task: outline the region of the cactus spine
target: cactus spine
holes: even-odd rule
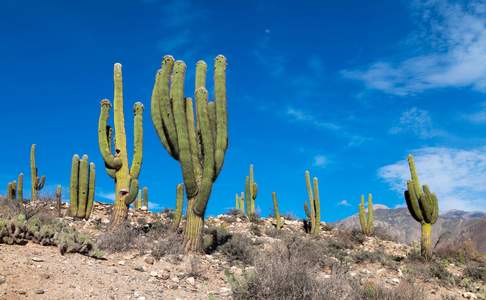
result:
[[[219,55],[215,58],[214,73],[215,102],[208,103],[208,92],[205,87],[207,64],[202,61],[197,62],[195,81],[196,119],[194,116],[192,99],[184,97],[184,79],[187,65],[182,61],[174,61],[173,56],[164,56],[161,69],[157,73],[151,101],[151,114],[153,122],[162,144],[171,156],[180,162],[188,201],[187,220],[184,235],[184,248],[186,252],[202,250],[202,233],[205,212],[213,184],[220,172],[223,165],[225,153],[228,145],[227,130],[226,91],[226,57]]]
[[[143,189],[143,198],[142,209],[148,210],[148,201],[149,203],[148,196],[148,189],[149,188],[145,187]]]
[[[359,206],[359,219],[361,227],[363,234],[367,235],[368,236],[372,235],[373,231],[373,219],[374,221],[373,212],[372,196],[371,192],[368,196],[368,214],[366,214],[365,207],[364,195],[361,195],[361,202]]]
[[[320,212],[320,198],[319,194],[318,181],[317,177],[313,177],[313,189],[312,187],[310,177],[310,171],[305,172],[306,185],[309,201],[308,205],[306,201],[304,204],[304,208],[307,218],[307,222],[310,226],[309,233],[317,235],[320,233],[320,221],[321,217]]]
[[[38,169],[36,165],[35,154],[35,150],[36,146],[37,145],[33,144],[31,145],[30,158],[31,180],[31,200],[35,202],[38,198],[38,194],[40,190],[44,187],[46,178],[44,175],[39,178],[38,173]]]
[[[138,192],[138,179],[142,163],[143,133],[143,106],[140,102],[136,102],[134,106],[134,152],[131,166],[129,168],[126,138],[123,105],[123,93],[122,70],[121,64],[117,63],[114,66],[114,127],[115,131],[114,146],[114,155],[112,151],[113,140],[112,129],[107,124],[111,108],[111,104],[109,100],[105,99],[101,100],[101,109],[98,127],[98,137],[99,149],[105,163],[105,168],[109,176],[113,178],[115,182],[115,200],[111,222],[112,228],[116,228],[124,222],[128,214],[128,206],[135,201]]]
[[[171,227],[172,231],[176,232],[178,228],[182,217],[183,204],[184,198],[184,186],[182,183],[177,185],[176,190],[176,208],[174,213],[173,222]]]
[[[277,197],[276,192],[272,192],[272,197],[274,208],[274,216],[276,223],[276,227],[279,231],[283,225],[283,221],[281,217],[279,212],[278,201]]]
[[[72,164],[70,186],[70,205],[68,214],[72,217],[89,219],[94,201],[95,187],[95,179],[96,175],[94,163],[88,163],[88,155],[83,155],[81,161],[77,154],[75,154],[72,159]]]
[[[249,172],[249,176],[246,176],[245,181],[245,188],[246,210],[246,214],[248,218],[248,219],[252,220],[255,216],[255,202],[257,195],[258,189],[257,184],[254,179],[254,169],[252,164],[251,163]]]
[[[430,258],[432,255],[431,226],[436,223],[439,212],[438,200],[435,194],[430,192],[430,190],[427,185],[421,186],[417,174],[414,161],[412,155],[408,155],[408,160],[411,176],[411,180],[407,181],[407,189],[404,194],[408,209],[414,219],[421,224],[421,255],[425,258]]]

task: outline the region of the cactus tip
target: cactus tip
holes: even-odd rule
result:
[[[105,98],[106,99],[102,99],[100,103],[101,103],[101,106],[105,106],[111,108],[111,104],[110,100],[109,100]]]
[[[144,108],[143,104],[140,102],[138,101],[134,103],[134,107],[133,108],[135,113],[139,112],[143,112]]]

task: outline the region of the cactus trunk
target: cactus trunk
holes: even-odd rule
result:
[[[62,198],[62,189],[61,185],[58,185],[56,188],[55,199],[56,197],[56,205],[58,213],[58,217],[60,217],[62,216],[61,212]]]
[[[19,202],[23,202],[23,179],[24,175],[25,174],[21,173],[18,175],[17,188],[17,199]]]
[[[275,192],[272,192],[272,197],[274,208],[274,216],[276,224],[276,228],[280,230],[283,225],[283,222],[280,215],[279,210],[277,196]]]
[[[183,247],[186,252],[197,252],[201,250],[202,246],[202,242],[204,222],[204,216],[200,216],[194,213],[194,209],[193,209],[196,199],[188,199],[187,218],[187,222],[184,230],[184,234]]]
[[[38,169],[36,165],[35,154],[36,145],[32,144],[31,146],[30,157],[31,181],[31,200],[35,202],[38,198],[38,194],[40,190],[44,187],[45,183],[45,176],[41,176],[39,179],[38,173]]]
[[[421,226],[421,254],[423,257],[428,259],[432,257],[432,251],[431,230],[431,224],[427,223],[423,223]]]

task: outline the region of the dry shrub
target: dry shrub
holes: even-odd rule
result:
[[[124,223],[118,228],[112,231],[107,232],[99,237],[97,241],[97,244],[99,248],[105,251],[113,253],[125,251],[130,250],[135,248],[138,241],[138,237],[140,233],[138,229],[131,226],[127,223]]]
[[[151,253],[153,257],[157,260],[165,256],[169,255],[173,256],[176,255],[180,255],[184,254],[183,243],[183,235],[179,233],[175,232],[168,232],[167,234],[158,240],[155,240],[152,245]]]
[[[254,259],[255,253],[254,247],[251,239],[244,235],[238,233],[234,233],[225,243],[217,249],[221,251],[221,253],[225,255],[227,259],[231,262],[239,261],[245,264],[252,264]]]
[[[358,300],[358,299],[381,300],[417,300],[426,299],[423,289],[418,287],[411,284],[406,281],[402,281],[397,288],[386,288],[378,285],[372,284],[367,284],[361,287],[357,286],[353,289],[354,293],[350,298]]]

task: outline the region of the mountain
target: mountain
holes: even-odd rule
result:
[[[486,213],[478,212],[468,212],[457,210],[451,210],[439,216],[437,221],[432,228],[432,236],[433,244],[438,248],[445,247],[449,245],[456,245],[464,242],[470,239],[478,251],[486,254]],[[420,239],[420,224],[413,219],[407,208],[397,208],[393,209],[379,208],[374,210],[375,227],[382,229],[398,241],[404,243],[409,243]],[[360,229],[358,214],[352,216],[335,223],[335,226],[342,229]]]

